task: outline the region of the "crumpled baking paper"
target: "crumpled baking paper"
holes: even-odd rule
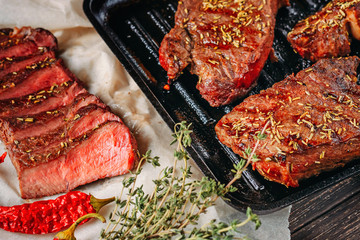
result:
[[[162,167],[172,165],[174,147],[170,146],[172,130],[168,127],[136,84],[128,74],[94,29],[84,14],[82,8],[82,0],[0,0],[0,27],[20,27],[24,26],[41,27],[52,31],[58,39],[60,54],[69,68],[78,78],[84,82],[89,92],[98,96],[117,114],[121,117],[134,134],[138,142],[139,149],[142,153],[151,148],[153,156],[159,156]],[[260,215],[262,225],[259,230],[254,231],[254,224],[250,223],[239,230],[251,239],[266,240],[285,240],[290,239],[288,218],[291,206],[267,215]],[[1,194],[0,201],[0,206],[10,206],[35,201],[20,199],[17,175],[8,156],[0,166],[0,190]],[[78,190],[93,194],[96,198],[105,198],[120,194],[121,182],[124,176],[119,176],[101,180],[79,187]],[[216,219],[220,221],[229,222],[235,219],[246,219],[245,213],[236,211],[221,200],[218,200],[217,205],[210,208],[206,214],[201,218],[201,225],[212,219]],[[77,239],[82,240],[98,239],[100,231],[106,226],[95,219],[86,224],[79,226],[76,232]],[[26,240],[39,239],[52,239],[55,234],[37,235],[28,235],[17,233],[11,233],[0,229],[0,239]],[[143,171],[138,180],[140,184],[144,184],[145,190],[151,191],[152,185],[148,183],[158,174],[159,170],[145,163]],[[194,163],[190,162],[192,166],[193,178],[200,179],[202,174]],[[113,204],[102,209],[101,213],[106,216],[110,213],[114,206]],[[0,154],[5,151],[4,145],[0,142]],[[59,195],[42,198],[44,199],[53,199]]]

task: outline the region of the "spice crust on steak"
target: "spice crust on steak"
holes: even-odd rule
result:
[[[356,71],[360,61],[359,57],[349,57],[336,59],[322,59],[309,68],[301,71],[295,75],[291,75],[282,81],[256,95],[251,96],[246,99],[218,122],[215,128],[218,139],[242,157],[246,159],[245,148],[254,148],[258,136],[268,121],[268,125],[265,131],[267,138],[261,141],[255,152],[260,160],[252,163],[253,168],[267,179],[278,182],[287,186],[297,187],[301,180],[308,178],[344,165],[360,156],[360,87],[357,83],[357,76]]]
[[[274,36],[275,17],[279,7],[289,4],[287,0],[237,0],[184,0],[179,2],[175,18],[175,27],[164,37],[159,50],[159,60],[161,65],[167,72],[170,81],[178,77],[186,66],[191,65],[191,72],[199,76],[199,80],[196,86],[203,98],[207,100],[211,106],[217,107],[228,104],[248,93],[254,85],[267,59],[271,49]]]
[[[304,58],[316,61],[323,58],[347,56],[351,51],[350,47],[351,41],[350,33],[354,39],[360,40],[360,0],[333,0],[317,13],[297,23],[291,32],[289,32],[287,38],[296,52],[300,54]]]

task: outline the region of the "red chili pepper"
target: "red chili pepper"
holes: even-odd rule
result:
[[[7,154],[7,152],[5,152],[5,154],[4,152],[0,158],[0,163],[3,163],[5,158]]]
[[[78,191],[72,191],[53,200],[39,201],[29,204],[18,205],[10,207],[0,207],[0,227],[5,230],[13,232],[18,232],[30,234],[41,234],[57,232],[69,227],[80,217],[90,213],[98,212],[103,206],[115,200],[115,198],[103,199],[97,199],[91,195],[86,194]]]
[[[76,240],[74,234],[76,227],[84,221],[86,220],[86,221],[90,218],[94,217],[97,218],[103,222],[103,223],[106,222],[105,218],[99,214],[97,213],[90,213],[81,217],[67,229],[64,231],[60,232],[55,236],[54,240]]]

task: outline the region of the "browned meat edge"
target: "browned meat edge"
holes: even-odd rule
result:
[[[289,33],[287,38],[296,52],[300,54],[304,58],[314,61],[324,58],[346,56],[350,53],[351,49],[350,48],[351,39],[349,35],[351,33],[354,38],[360,40],[360,0],[334,0],[329,3],[322,9],[314,15],[310,16],[296,24],[292,31]]]

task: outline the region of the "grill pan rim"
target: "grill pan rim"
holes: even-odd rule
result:
[[[84,12],[96,30],[137,84],[149,100],[154,106],[168,126],[172,129],[177,121],[166,108],[162,99],[154,91],[146,76],[134,62],[132,58],[138,56],[130,56],[127,50],[128,46],[114,35],[113,29],[108,25],[107,20],[110,17],[103,13],[113,14],[114,0],[107,0],[103,1],[93,0],[84,0],[83,5]],[[262,214],[267,214],[279,210],[296,202],[308,196],[337,183],[360,172],[360,163],[353,163],[348,167],[338,171],[334,174],[331,174],[318,182],[316,177],[311,180],[309,185],[297,191],[292,192],[279,199],[273,200],[266,199],[262,202],[254,203],[250,200],[245,200],[235,196],[234,194],[228,194],[227,198],[231,201],[226,201],[228,204],[238,210],[244,211],[249,205],[255,213]],[[198,153],[199,149],[192,145],[187,150],[200,169],[205,175],[213,178],[219,180],[213,173],[214,169],[211,169]],[[118,0],[118,4],[125,3],[125,8],[127,7],[126,3],[135,4],[146,0]],[[141,63],[141,57],[139,60]]]

